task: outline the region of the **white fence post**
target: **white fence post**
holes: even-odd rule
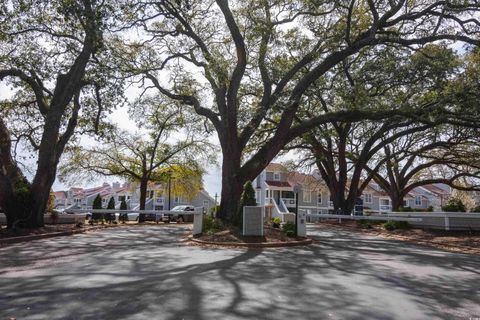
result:
[[[444,219],[445,223],[445,230],[448,231],[450,230],[450,223],[449,218],[446,214]]]
[[[305,211],[300,209],[297,218],[297,236],[302,237],[306,237],[306,217],[307,215]]]
[[[201,234],[203,230],[203,213],[201,212],[195,212],[194,215],[193,227],[192,234],[194,235]]]

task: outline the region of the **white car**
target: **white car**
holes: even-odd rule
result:
[[[130,212],[132,213],[127,213],[128,221],[138,221],[139,217],[139,213],[137,212]]]
[[[187,214],[190,212],[195,211],[195,207],[191,205],[179,205],[181,206],[176,206],[170,210],[170,212],[163,215],[162,220],[167,223],[173,221],[177,222],[178,223],[189,222],[193,222],[193,214]]]

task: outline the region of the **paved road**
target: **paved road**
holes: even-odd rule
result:
[[[27,244],[18,244],[0,249],[0,319],[12,317],[19,319],[457,319],[480,319],[480,257],[445,252],[409,244],[338,231],[331,231],[310,227],[309,231],[318,241],[309,247],[257,250],[204,248],[188,246],[178,243],[184,231],[182,227],[135,226],[86,234],[35,241]]]

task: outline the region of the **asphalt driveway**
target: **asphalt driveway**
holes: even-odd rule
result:
[[[336,230],[330,231],[309,226],[309,234],[315,237],[316,243],[307,247],[255,250],[202,248],[178,243],[186,229],[176,226],[132,226],[67,237],[61,237],[13,245],[0,249],[0,319],[14,318],[19,319],[473,319],[480,319],[480,257],[446,252],[430,248]]]

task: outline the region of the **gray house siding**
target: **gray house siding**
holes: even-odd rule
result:
[[[267,173],[266,171],[266,180],[269,181],[279,181],[286,182],[288,177],[287,173],[286,172],[278,171],[276,172],[280,173],[280,180],[275,180],[274,177],[274,172],[272,172],[268,171]]]

